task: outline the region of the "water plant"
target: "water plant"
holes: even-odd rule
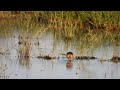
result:
[[[113,45],[120,45],[119,41],[120,33],[119,34],[120,26],[120,12],[118,11],[1,11],[0,14],[0,21],[1,19],[0,26],[1,30],[0,31],[3,33],[0,33],[2,37],[2,35],[9,36],[7,35],[11,32],[7,30],[11,27],[13,28],[13,25],[19,31],[20,35],[23,35],[22,37],[23,37],[25,32],[28,33],[29,33],[30,36],[28,37],[32,38],[33,37],[40,38],[45,31],[49,30],[53,30],[54,32],[54,36],[58,41],[62,38],[65,42],[65,43],[72,42],[76,41],[78,45],[77,50],[80,50],[80,53],[84,55],[84,53],[88,53],[89,55],[87,56],[92,56],[92,51],[97,47],[103,44],[104,43],[108,42]],[[27,51],[29,51],[29,50],[30,49],[26,48]],[[29,47],[28,45],[24,47]],[[69,43],[68,47],[70,45]],[[21,43],[20,41],[19,44]],[[28,54],[27,52],[25,53]]]

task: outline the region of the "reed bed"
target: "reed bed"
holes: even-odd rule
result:
[[[120,12],[118,11],[1,11],[0,14],[0,21],[1,19],[0,25],[1,31],[0,29],[1,34],[7,35],[9,33],[8,29],[13,28],[13,27],[18,28],[20,35],[24,35],[25,32],[30,34],[31,32],[30,38],[34,37],[39,38],[45,31],[49,30],[53,30],[54,34],[54,39],[55,37],[58,41],[62,38],[66,43],[76,41],[78,45],[78,50],[81,50],[81,54],[91,52],[91,55],[88,56],[92,56],[92,51],[97,47],[107,42],[113,45],[117,45],[118,46],[120,45],[119,41],[120,35]],[[82,49],[84,49],[85,52],[82,52]]]
[[[15,22],[18,26],[19,27],[24,28],[24,29],[29,27],[29,31],[36,26],[42,25],[46,25],[46,27],[51,28],[55,30],[60,30],[64,33],[66,38],[68,37],[71,38],[75,35],[80,33],[77,32],[83,31],[81,32],[85,32],[81,34],[86,34],[87,33],[89,29],[94,33],[91,34],[95,34],[100,31],[101,31],[106,34],[104,35],[107,36],[105,37],[110,36],[115,33],[115,34],[119,32],[120,28],[120,12],[118,11],[17,11],[12,11],[6,12],[2,11],[4,12],[0,12],[0,18],[7,20],[4,22],[6,22],[10,23],[9,25],[13,24],[10,21],[11,18],[15,20]],[[3,21],[2,19],[2,21],[1,24]],[[8,21],[7,19],[8,17]]]

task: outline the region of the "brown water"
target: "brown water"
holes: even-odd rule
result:
[[[94,49],[92,53],[93,56],[98,58],[99,59],[91,60],[75,60],[71,62],[69,62],[65,56],[61,55],[61,53],[65,54],[66,52],[71,51],[73,52],[75,56],[80,55],[80,51],[77,48],[76,43],[72,43],[72,41],[70,44],[66,43],[61,39],[61,40],[54,39],[53,34],[52,32],[48,32],[43,34],[41,38],[35,39],[33,36],[31,39],[30,52],[30,56],[29,61],[25,60],[22,61],[18,56],[19,46],[18,41],[19,43],[18,34],[17,32],[13,32],[13,34],[11,37],[7,38],[0,38],[0,48],[2,48],[1,52],[2,51],[6,51],[6,53],[4,54],[0,54],[0,78],[7,79],[116,79],[120,78],[120,71],[119,73],[120,67],[119,63],[115,63],[108,61],[101,62],[100,59],[104,59],[108,60],[108,59],[112,58],[112,57],[114,53],[118,53],[119,55],[119,47],[113,47],[108,45],[104,46],[102,45]],[[42,55],[47,55],[49,54],[60,58],[50,60],[46,60],[38,58],[37,57],[37,56]],[[115,48],[118,51],[114,52]],[[38,43],[39,41],[39,45]]]

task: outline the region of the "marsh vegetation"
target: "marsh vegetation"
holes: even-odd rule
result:
[[[88,60],[97,61],[101,60],[106,62],[109,60],[113,62],[119,62],[120,56],[120,12],[118,11],[0,11],[0,42],[1,40],[0,47],[0,53],[1,57],[5,57],[11,60],[14,58],[18,64],[19,63],[22,66],[27,66],[30,68],[29,64],[31,64],[33,59],[46,60],[50,60],[47,62],[53,62],[51,61],[65,59],[65,54],[69,51],[73,51],[74,55],[77,60]]]

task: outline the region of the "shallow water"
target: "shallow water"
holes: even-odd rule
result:
[[[44,33],[41,38],[37,39],[34,38],[34,36],[31,40],[30,53],[30,61],[27,62],[26,60],[20,62],[20,60],[18,57],[19,44],[17,43],[19,42],[18,37],[18,33],[14,31],[13,36],[12,36],[8,38],[0,38],[0,49],[1,47],[3,51],[6,51],[6,54],[0,54],[0,78],[7,79],[116,79],[120,78],[120,71],[119,73],[120,67],[119,63],[115,63],[107,61],[101,62],[100,59],[104,59],[108,60],[108,59],[112,58],[113,54],[115,53],[119,54],[119,47],[113,47],[108,45],[104,46],[101,46],[93,50],[93,56],[98,58],[99,59],[91,60],[74,60],[71,62],[68,61],[67,58],[63,58],[65,57],[61,55],[61,53],[65,54],[66,52],[71,51],[73,52],[75,56],[78,55],[80,55],[80,53],[76,46],[75,47],[76,43],[72,43],[70,44],[66,43],[62,40],[54,40],[53,33],[51,32]],[[46,60],[38,58],[36,57],[40,55],[47,55],[49,54],[54,56],[59,57],[59,58],[51,60]],[[67,63],[71,64],[69,65],[71,66],[67,66]],[[114,51],[117,50],[116,52]],[[38,43],[39,41],[39,45]]]

